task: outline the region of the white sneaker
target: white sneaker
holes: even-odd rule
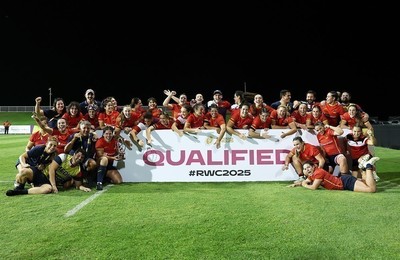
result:
[[[364,168],[363,163],[369,160],[371,156],[369,155],[371,154],[366,154],[362,156],[358,159],[359,164],[358,167],[360,169]]]
[[[363,163],[363,169],[365,169],[368,164],[374,165],[379,159],[380,161],[380,158],[378,157],[373,157],[367,161]]]
[[[377,183],[380,179],[381,178],[377,175],[376,171],[374,171],[372,172],[373,176],[373,177]]]

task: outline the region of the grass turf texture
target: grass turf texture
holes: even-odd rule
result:
[[[301,188],[287,188],[288,182],[196,183],[127,183],[110,187],[70,217],[66,214],[95,194],[95,190],[89,193],[76,190],[62,191],[56,194],[6,197],[5,191],[12,188],[16,172],[14,164],[26,145],[29,135],[0,135],[0,207],[2,214],[0,221],[2,235],[0,239],[0,259],[190,259],[387,259],[399,259],[400,251],[400,211],[398,206],[400,177],[399,166],[400,151],[377,147],[376,152],[381,159],[377,164],[378,172],[381,179],[377,186],[377,193],[371,194],[345,191],[309,190]]]

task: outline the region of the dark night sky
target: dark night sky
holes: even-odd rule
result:
[[[214,2],[189,2],[185,4],[157,3],[139,4],[119,4],[114,1],[101,5],[96,1],[6,1],[1,9],[1,44],[0,83],[3,90],[1,105],[33,105],[35,96],[42,96],[48,105],[49,93],[48,88],[52,87],[53,97],[61,96],[68,102],[72,100],[83,101],[86,88],[94,88],[98,100],[110,95],[117,97],[119,105],[128,104],[132,97],[139,97],[145,102],[150,95],[156,97],[160,106],[165,96],[162,89],[173,89],[180,93],[184,92],[191,98],[200,91],[207,100],[211,99],[213,90],[220,89],[231,103],[234,90],[243,90],[246,81],[247,91],[261,93],[267,103],[278,100],[280,89],[291,89],[293,99],[304,99],[307,89],[317,90],[319,100],[324,99],[329,90],[349,90],[353,97],[353,101],[360,104],[371,116],[385,117],[400,114],[398,109],[390,112],[391,102],[387,101],[394,90],[400,83],[397,63],[399,59],[398,22],[396,8],[376,2],[359,4],[333,1],[280,1],[254,4],[218,5]],[[377,90],[363,90],[359,89],[373,88]],[[11,94],[3,93],[7,89]]]

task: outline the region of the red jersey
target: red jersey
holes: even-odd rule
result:
[[[68,113],[67,112],[63,114],[62,118],[66,119],[68,127],[69,128],[77,128],[80,121],[84,119],[84,117],[82,113],[80,112],[77,116],[73,117]]]
[[[205,116],[205,122],[211,127],[216,127],[220,128],[221,125],[225,124],[225,120],[222,115],[218,114],[216,118],[212,118],[211,114],[209,113],[208,112]]]
[[[270,117],[275,121],[275,125],[280,126],[287,126],[290,124],[288,123],[294,122],[293,118],[289,116],[287,116],[283,118],[279,118],[278,115],[277,110],[275,110],[271,112]]]
[[[56,148],[58,154],[64,153],[64,148],[68,142],[68,139],[71,134],[75,133],[75,132],[68,128],[67,129],[65,133],[61,133],[58,129],[53,129],[52,136],[56,136],[58,139],[58,144]]]
[[[304,146],[303,151],[300,152],[299,157],[299,158],[301,161],[303,163],[309,160],[311,161],[315,164],[319,164],[319,161],[315,158],[320,154],[320,150],[315,146],[311,144],[307,143],[305,143]],[[291,151],[292,154],[296,154],[297,153],[295,148],[294,147]]]
[[[173,118],[177,118],[180,115],[182,106],[178,104],[169,104],[173,107],[171,109]]]
[[[86,114],[84,117],[85,120],[89,121],[92,126],[94,129],[98,129],[99,127],[98,117],[98,113],[97,112],[94,118],[93,116],[93,118],[88,115],[90,114]]]
[[[187,120],[187,118],[183,118],[180,114],[175,120],[176,127],[179,129],[183,129],[185,124]]]
[[[331,156],[336,155],[342,153],[339,145],[337,136],[335,134],[334,136],[334,131],[329,128],[324,131],[324,133],[320,132],[317,134],[317,138],[322,148],[323,148],[327,155]]]
[[[120,113],[118,111],[114,110],[109,114],[108,114],[105,112],[99,113],[98,121],[103,121],[103,123],[107,126],[111,126],[116,127],[116,123],[117,117],[118,117]]]
[[[291,117],[293,118],[295,122],[302,124],[306,124],[308,116],[308,113],[304,114],[306,115],[301,115],[298,110],[296,110],[292,112]]]
[[[311,113],[307,115],[307,121],[305,122],[310,122],[311,125],[315,125],[315,123],[320,122],[321,122],[325,124],[325,122],[328,123],[328,121],[325,115],[321,114],[318,118],[314,117]]]
[[[253,115],[255,117],[261,113],[262,108],[266,108],[269,113],[270,113],[275,110],[274,109],[266,104],[265,103],[261,104],[263,105],[258,107],[253,103],[249,108],[249,113]]]
[[[253,120],[251,126],[251,127],[253,130],[260,129],[270,129],[271,127],[272,119],[269,117],[268,116],[265,122],[262,122],[260,117],[258,114]]]
[[[117,139],[116,141],[113,137],[112,140],[109,142],[107,142],[104,137],[100,137],[96,142],[95,146],[96,150],[100,148],[103,148],[104,150],[104,154],[109,156],[113,156],[117,155],[118,151],[117,146]]]
[[[152,112],[151,113],[154,119],[155,118],[159,118],[162,113],[163,112],[161,108],[156,107],[152,109],[148,109],[148,112]]]
[[[165,129],[171,129],[172,125],[174,122],[173,120],[169,120],[168,123],[168,125],[166,125],[162,124],[162,121],[161,120],[157,122],[158,123],[153,124],[154,129],[160,130]]]
[[[132,112],[131,111],[131,116],[128,118],[127,118],[122,114],[121,113],[119,117],[117,117],[116,121],[116,125],[121,129],[125,128],[126,127],[131,127],[131,128],[137,124],[140,119],[140,114],[139,114]]]
[[[321,107],[322,112],[326,117],[328,120],[329,125],[336,126],[338,126],[340,122],[340,116],[344,114],[345,112],[343,106],[338,102],[337,102],[333,105],[331,105],[327,103],[322,106]]]
[[[250,128],[253,121],[253,116],[250,114],[246,114],[248,115],[244,118],[241,117],[240,113],[235,113],[233,114],[232,114],[229,120],[232,124],[233,122],[233,128],[236,129],[248,129]]]
[[[329,190],[343,190],[343,183],[340,177],[337,177],[331,174],[323,169],[319,168],[316,168],[314,172],[311,176],[308,176],[309,179],[313,181],[317,179],[319,179],[323,180],[321,184],[322,187]]]
[[[351,130],[357,123],[363,125],[363,124],[362,120],[350,117],[349,113],[347,112],[346,112],[342,115],[341,116],[341,120],[342,120],[346,121],[347,127],[348,125]],[[361,113],[361,117],[364,118],[365,116],[365,112]]]
[[[37,132],[32,133],[29,139],[29,141],[33,142],[34,144],[34,146],[43,145],[45,145],[47,142],[48,138],[50,135],[46,133],[42,135],[40,131],[35,131]]]
[[[189,123],[190,127],[191,128],[195,128],[202,127],[204,123],[204,117],[203,115],[199,116],[197,116],[194,114],[190,114],[188,117],[186,122]]]

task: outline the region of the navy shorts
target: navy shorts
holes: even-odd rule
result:
[[[41,171],[39,170],[35,167],[31,167],[31,168],[33,171],[33,178],[32,183],[34,186],[35,187],[39,187],[43,185],[44,184],[51,184],[49,180],[45,174]]]
[[[343,190],[347,190],[354,191],[355,182],[357,181],[357,178],[351,175],[341,175],[340,177],[343,183]]]

